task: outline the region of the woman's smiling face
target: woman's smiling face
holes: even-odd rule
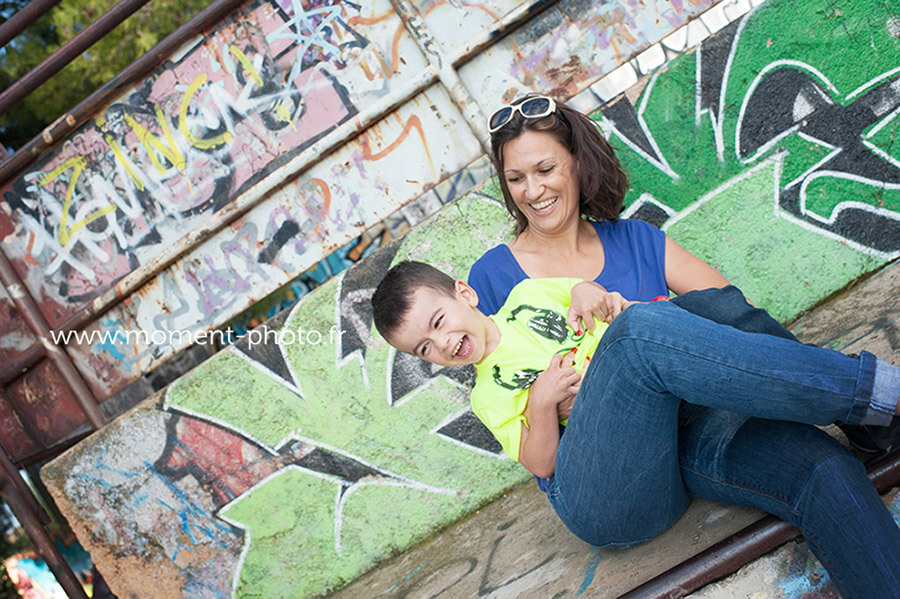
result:
[[[545,132],[527,130],[503,146],[503,177],[516,206],[525,216],[529,227],[533,232],[552,234],[580,221],[580,198],[577,175],[577,162],[570,152],[550,134]]]

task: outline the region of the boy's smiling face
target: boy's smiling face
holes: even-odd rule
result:
[[[450,296],[430,287],[420,287],[415,291],[408,311],[400,325],[395,329],[388,340],[396,348],[442,366],[457,366],[480,363],[499,343],[499,334],[494,323],[477,310],[478,297],[474,290],[463,281],[456,281],[454,296]]]

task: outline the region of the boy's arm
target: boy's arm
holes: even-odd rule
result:
[[[524,467],[537,476],[545,479],[555,472],[555,457],[559,442],[559,432],[558,405],[574,397],[577,393],[582,377],[572,366],[574,359],[571,353],[563,355],[554,355],[551,359],[549,367],[539,375],[528,390],[528,400],[524,413],[528,426],[523,425],[519,449],[519,461]]]

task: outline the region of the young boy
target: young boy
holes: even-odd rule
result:
[[[573,288],[581,280],[565,278],[526,279],[515,287],[498,313],[489,317],[479,312],[477,295],[471,287],[424,263],[403,261],[389,271],[372,298],[376,328],[389,343],[400,350],[444,366],[475,365],[476,383],[471,394],[472,410],[498,440],[508,456],[519,462],[539,478],[552,474],[559,437],[559,424],[565,425],[566,403],[570,406],[580,384],[581,375],[608,324],[598,320],[590,330],[574,331],[567,323],[566,316]]]

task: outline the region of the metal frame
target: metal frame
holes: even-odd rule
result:
[[[120,2],[89,25],[80,31],[61,47],[28,73],[16,81],[7,89],[0,94],[0,114],[4,113],[61,70],[130,16],[151,0],[120,0]]]
[[[4,46],[61,1],[62,0],[32,0],[23,7],[2,24],[0,24],[0,47]]]
[[[33,544],[36,552],[48,566],[70,599],[88,599],[79,581],[59,551],[44,527],[50,520],[37,502],[33,494],[17,471],[13,462],[4,449],[0,446],[0,491],[11,510],[20,523]]]

